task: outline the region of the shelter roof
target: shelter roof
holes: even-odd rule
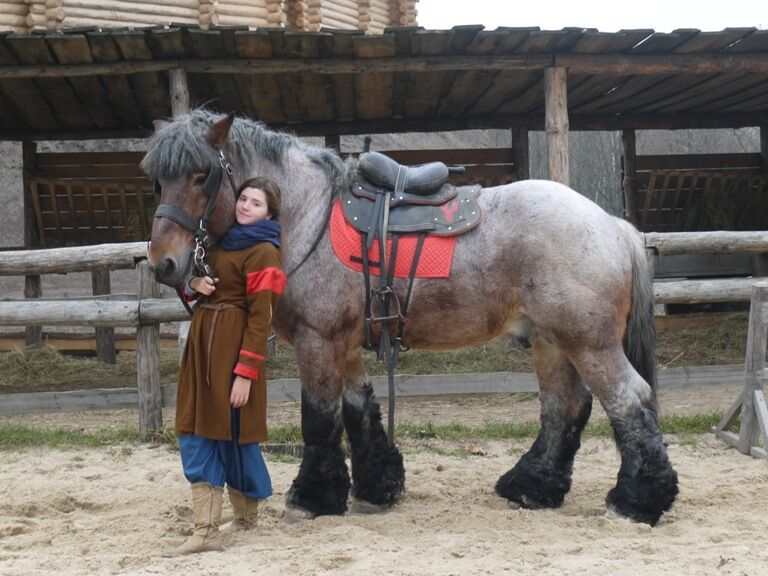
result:
[[[347,31],[297,32],[279,29],[169,27],[140,29],[84,29],[42,34],[0,34],[0,139],[74,139],[147,135],[153,119],[171,116],[169,69],[186,69],[191,104],[238,112],[299,134],[313,135],[444,130],[484,127],[527,126],[536,130],[544,125],[544,69],[554,66],[567,67],[570,125],[572,129],[727,127],[768,125],[768,30],[742,28],[708,32],[685,28],[664,34],[649,30],[623,30],[612,34],[578,27],[546,32],[537,28],[501,28],[486,31],[482,26],[457,26],[450,30],[393,28],[378,36]]]

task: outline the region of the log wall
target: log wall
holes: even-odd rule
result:
[[[211,26],[244,26],[250,29],[269,27],[284,27],[305,31],[318,31],[322,28],[355,29],[379,35],[388,26],[412,26],[416,24],[416,0],[0,0],[0,31],[23,33],[35,30],[51,30],[98,26],[102,28],[121,27],[167,26],[173,23],[199,25],[204,28]]]

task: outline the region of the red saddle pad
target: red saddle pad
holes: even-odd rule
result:
[[[362,257],[361,234],[346,221],[340,203],[336,202],[333,206],[330,225],[330,233],[333,250],[341,262],[352,269],[362,273]],[[416,271],[416,278],[449,278],[456,237],[429,237],[425,239]],[[418,239],[418,235],[402,235],[398,243],[395,277],[408,278]],[[369,261],[379,263],[379,242],[377,238],[373,243],[369,253]],[[391,252],[391,238],[387,243],[387,257],[388,263]],[[378,266],[370,268],[372,276],[378,276]]]

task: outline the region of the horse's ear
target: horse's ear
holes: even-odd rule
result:
[[[160,119],[157,119],[153,121],[153,125],[155,133],[157,133],[166,128],[172,123],[168,121]]]
[[[207,142],[213,147],[218,149],[222,148],[227,139],[229,131],[234,121],[235,117],[235,113],[230,113],[225,117],[212,125],[205,133],[204,136]]]

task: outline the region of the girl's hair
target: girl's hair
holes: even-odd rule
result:
[[[264,190],[267,203],[268,211],[272,218],[272,220],[279,221],[281,202],[281,192],[279,186],[273,181],[263,177],[255,177],[247,180],[241,184],[237,191],[238,199],[242,191],[246,188],[254,188]]]

